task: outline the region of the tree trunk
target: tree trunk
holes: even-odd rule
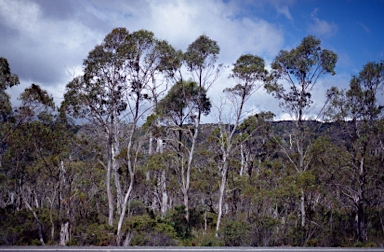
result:
[[[69,233],[69,223],[68,220],[65,224],[63,223],[61,224],[60,239],[59,245],[64,246],[66,246],[67,242],[69,242],[70,238]]]
[[[108,153],[108,162],[107,167],[106,184],[107,188],[108,204],[109,209],[108,220],[108,224],[111,226],[113,226],[114,205],[112,192],[111,187],[111,175],[112,161],[111,154],[113,153]]]
[[[381,226],[383,235],[384,235],[384,224],[382,216],[382,210],[379,206],[378,211],[378,213]]]
[[[164,169],[161,173],[160,184],[160,190],[162,195],[161,198],[161,212],[163,217],[164,217],[168,209],[168,194],[166,188],[166,172]],[[162,153],[164,152],[163,147],[163,139],[161,138],[157,138],[157,148],[156,152],[158,153]]]
[[[113,160],[112,160],[114,175],[115,179],[116,193],[117,202],[116,203],[116,209],[118,215],[119,213],[120,215],[123,202],[123,195],[120,182],[120,177],[118,172],[119,168],[119,163],[117,159],[117,155],[118,156],[120,151],[119,146],[119,132],[117,122],[114,128],[113,142],[112,149],[112,156]]]
[[[359,202],[357,213],[357,220],[358,236],[358,240],[362,242],[366,242],[367,241],[367,237],[365,221],[363,205],[362,202]]]
[[[192,167],[192,163],[194,154],[194,149],[195,147],[198,134],[200,121],[198,120],[200,119],[196,119],[194,130],[195,130],[192,140],[192,144],[189,155],[188,160],[188,165],[187,170],[186,179],[183,191],[184,195],[184,202],[186,213],[186,219],[188,222],[189,224],[189,194],[190,180],[190,176]]]
[[[227,173],[229,166],[229,160],[225,160],[222,172],[222,181],[220,187],[219,206],[218,204],[219,209],[218,212],[218,216],[216,230],[216,236],[220,227],[222,215],[223,202],[225,190],[226,183],[227,177]]]
[[[242,174],[245,173],[246,173],[246,169],[245,164],[246,166],[245,157],[243,144],[242,142],[240,146],[241,154],[241,165],[240,176],[244,175]]]
[[[305,197],[304,192],[305,191],[301,190],[301,198],[300,202],[301,214],[301,226],[304,227],[305,225],[306,219],[305,202]]]
[[[131,155],[130,155],[133,144],[132,142],[133,136],[135,132],[136,126],[136,124],[134,124],[133,128],[130,134],[127,149],[127,154],[128,170],[130,177],[130,181],[128,189],[125,195],[119,220],[118,225],[116,242],[119,247],[122,243],[122,235],[121,231],[124,218],[126,213],[128,201],[131,195],[133,189],[134,183],[135,170],[136,160],[133,164]],[[137,122],[136,119],[135,122]]]
[[[131,240],[133,236],[131,232],[129,232],[126,234],[126,238],[124,239],[123,246],[126,247],[130,245]]]
[[[367,235],[365,222],[364,209],[364,199],[363,190],[365,182],[364,181],[364,156],[360,159],[359,180],[358,196],[357,209],[358,223],[359,235],[358,237],[359,241],[363,242],[367,241]]]
[[[117,236],[116,241],[118,246],[120,246],[121,245],[122,235],[121,231],[122,227],[123,221],[125,217],[126,210],[128,201],[132,191],[134,182],[134,176],[133,172],[130,172],[131,179],[130,180],[130,184],[127,192],[124,199],[122,211],[119,219],[117,232]]]
[[[53,219],[53,209],[54,203],[56,196],[56,191],[58,187],[58,184],[54,190],[54,194],[53,194],[50,206],[50,214],[51,230],[51,239],[53,245],[54,243],[54,235],[55,227]]]
[[[42,234],[41,227],[38,217],[36,213],[28,203],[25,199],[23,195],[21,195],[22,198],[25,204],[30,211],[31,211],[35,218],[37,223],[38,229],[38,233],[40,240],[40,241],[44,247],[45,245]]]
[[[162,171],[161,174],[161,188],[162,198],[161,207],[162,217],[164,217],[168,209],[168,194],[166,188],[166,178],[165,171]]]

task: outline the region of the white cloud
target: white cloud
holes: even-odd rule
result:
[[[286,18],[292,21],[293,21],[293,17],[292,17],[288,8],[288,6],[282,6],[276,5],[276,9],[279,14],[283,14]]]
[[[330,37],[336,34],[338,30],[338,27],[334,22],[330,23],[324,20],[320,20],[317,16],[318,9],[316,8],[311,14],[312,20],[313,18],[313,23],[310,24],[308,28],[308,32],[313,33],[317,35],[321,35]]]
[[[363,28],[368,34],[370,33],[370,29],[362,23],[358,22],[356,23]]]
[[[13,102],[23,89],[33,83],[39,84],[53,94],[58,103],[62,97],[65,85],[76,75],[81,73],[83,60],[92,49],[115,27],[125,27],[131,32],[141,29],[146,29],[153,32],[157,38],[169,41],[175,48],[185,50],[199,35],[204,34],[217,41],[221,49],[218,62],[229,66],[237,60],[242,54],[251,53],[262,57],[269,61],[274,57],[283,46],[284,42],[283,32],[273,24],[254,16],[250,17],[239,16],[242,2],[232,1],[225,3],[219,0],[192,1],[188,0],[128,1],[111,1],[94,0],[74,1],[68,0],[63,2],[73,7],[65,9],[66,13],[57,18],[60,8],[54,5],[50,6],[43,6],[43,2],[31,0],[17,1],[8,1],[0,0],[0,20],[7,20],[0,28],[5,27],[13,32],[13,36],[0,38],[2,45],[0,49],[0,55],[7,58],[13,72],[19,75],[22,84],[11,90]],[[233,84],[227,77],[231,69],[227,69],[220,78],[216,86],[211,90],[210,95],[214,97],[222,93],[223,89]],[[290,19],[289,9],[283,3],[277,11]],[[257,93],[254,97],[269,96],[262,93]]]

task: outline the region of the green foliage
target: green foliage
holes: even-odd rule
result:
[[[106,224],[92,223],[87,225],[82,225],[76,228],[74,239],[70,241],[70,244],[78,244],[82,246],[86,245],[87,246],[101,246],[116,245],[115,240],[113,228]]]
[[[219,53],[220,49],[216,41],[212,40],[207,36],[202,35],[196,39],[193,43],[189,45],[187,51],[184,56],[185,61],[190,72],[191,71],[200,70],[212,67],[214,62],[217,60],[217,56]]]
[[[26,209],[19,211],[14,212],[11,208],[6,208],[4,209],[0,209],[0,245],[41,245],[38,234],[37,229],[36,221],[34,217],[30,211]],[[42,229],[44,240],[47,240],[48,230],[49,225],[48,210],[46,209],[41,209],[41,211],[37,211],[37,214],[40,220],[40,224],[42,225]]]
[[[20,83],[17,75],[11,73],[9,65],[7,59],[0,57],[0,88],[1,92],[2,92],[6,91],[4,90],[15,85],[17,85]]]
[[[184,240],[191,238],[191,233],[189,224],[185,217],[186,211],[184,206],[177,207],[177,205],[172,212],[165,217],[166,224],[167,223],[175,229],[176,235],[179,239]]]
[[[215,235],[215,232],[206,232],[202,230],[201,230],[195,235],[196,236],[192,238],[191,243],[194,246],[207,247],[211,247],[224,246],[222,239]]]
[[[130,245],[135,246],[165,246],[176,245],[176,240],[177,236],[176,232],[172,226],[159,220],[156,220],[147,215],[135,215],[137,216],[132,216],[124,223],[123,228],[127,234],[132,236],[131,240]]]
[[[223,224],[221,228],[225,246],[248,246],[250,245],[250,241],[249,232],[250,226],[248,223],[241,221],[228,221],[224,223]]]
[[[224,89],[224,92],[231,93],[242,98],[245,101],[253,92],[259,88],[259,86],[255,86],[256,82],[264,80],[267,73],[265,69],[265,64],[263,59],[257,56],[252,55],[248,54],[246,55],[242,55],[236,62],[232,70],[232,74],[230,74],[229,78],[233,78],[239,83],[233,87]]]
[[[321,41],[313,36],[309,36],[304,38],[300,45],[290,51],[280,51],[272,64],[272,70],[266,81],[265,87],[268,92],[273,94],[277,99],[281,99],[283,101],[280,105],[290,113],[295,114],[295,119],[297,119],[303,108],[310,107],[312,103],[310,91],[320,76],[329,73],[333,75],[335,74],[334,68],[337,61],[337,55],[331,51],[325,49],[321,49]],[[281,80],[287,83],[289,90],[284,89],[284,84],[278,82]]]
[[[187,82],[181,81],[175,84],[168,92],[166,96],[159,102],[156,108],[156,112],[159,116],[167,118],[171,120],[178,126],[182,126],[186,122],[190,122],[194,120],[191,117],[193,116],[191,109],[201,111],[202,114],[207,115],[210,113],[211,103],[208,97],[204,88],[198,86],[196,82],[190,81]]]
[[[335,75],[336,53],[321,48],[321,40],[309,35],[294,49],[280,52],[273,61],[270,73],[266,72],[263,58],[248,54],[240,56],[233,66],[230,76],[235,84],[224,90],[239,112],[244,103],[263,82],[267,91],[280,99],[282,108],[291,115],[295,122],[272,122],[274,115],[270,112],[264,112],[244,118],[240,114],[238,124],[214,124],[200,125],[200,114],[209,115],[212,105],[207,93],[223,67],[216,64],[220,49],[217,42],[203,35],[190,44],[185,54],[174,49],[168,42],[157,39],[152,32],[143,30],[131,33],[124,28],[115,28],[104,38],[103,42],[92,50],[84,61],[84,75],[74,78],[67,86],[64,102],[57,112],[51,95],[34,83],[20,95],[22,105],[16,109],[11,106],[8,88],[20,84],[17,75],[11,73],[7,60],[0,57],[0,245],[40,245],[35,217],[25,207],[21,195],[34,208],[41,223],[43,238],[50,245],[57,245],[61,223],[69,221],[71,239],[66,245],[116,246],[117,211],[113,212],[119,180],[123,192],[131,175],[127,171],[128,161],[137,157],[135,172],[135,186],[129,199],[121,233],[122,239],[135,246],[160,246],[177,245],[200,246],[339,246],[374,247],[383,245],[383,149],[384,123],[381,97],[384,84],[384,61],[367,63],[359,74],[352,77],[348,90],[330,88],[326,97],[330,102],[325,114],[329,123],[306,121],[305,114],[312,105],[312,89],[321,75]],[[131,149],[127,147],[128,133],[143,117],[139,114],[150,108],[140,105],[149,101],[157,106],[142,128],[138,127],[132,137],[141,141]],[[219,184],[226,178],[223,199],[225,209],[221,227],[217,235],[214,229],[218,222]],[[165,152],[148,155],[148,130],[153,138],[162,138]],[[164,76],[164,83],[174,83],[160,102],[161,93],[156,93],[158,75]],[[163,219],[160,204],[162,189],[167,192],[167,208],[172,207]],[[66,115],[93,123],[74,127],[71,119]],[[176,206],[183,203],[184,196],[188,197],[189,221],[186,220],[186,206]],[[106,183],[105,169],[115,170],[111,180]],[[181,64],[186,66],[190,79],[182,78]],[[112,202],[109,206],[105,188],[111,188]],[[228,173],[223,172],[222,160],[228,161]],[[51,238],[51,226],[55,229]],[[194,139],[195,131],[200,134]],[[187,176],[187,168],[192,168]]]

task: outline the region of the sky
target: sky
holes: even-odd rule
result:
[[[264,58],[268,68],[280,50],[289,50],[295,48],[307,35],[313,35],[322,40],[322,48],[330,50],[338,54],[335,76],[326,75],[319,79],[312,93],[314,104],[308,113],[309,117],[317,115],[324,103],[326,90],[331,87],[347,88],[351,77],[358,74],[366,63],[384,61],[384,0],[202,0],[31,0],[0,0],[0,56],[8,60],[12,72],[19,76],[21,84],[8,90],[14,105],[18,103],[17,98],[24,89],[34,83],[39,85],[53,95],[57,106],[62,101],[66,85],[75,77],[82,73],[83,61],[91,50],[101,43],[105,36],[117,27],[124,27],[133,32],[143,29],[152,31],[158,39],[166,40],[176,49],[186,50],[189,44],[201,35],[205,35],[216,41],[220,47],[218,62],[228,66],[208,93],[215,107],[219,105],[222,92],[225,88],[235,84],[228,76],[232,65],[243,54],[253,54]],[[271,111],[276,114],[276,119],[291,119],[288,115],[278,107],[279,102],[261,88],[247,101],[246,112],[250,114],[262,111]],[[215,112],[204,121],[213,123],[216,119]]]

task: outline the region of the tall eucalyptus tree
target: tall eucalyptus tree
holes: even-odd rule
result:
[[[167,42],[157,40],[152,32],[141,30],[130,34],[125,28],[117,28],[105,37],[102,44],[97,46],[89,53],[88,57],[84,62],[84,75],[76,78],[68,84],[63,105],[74,117],[85,120],[104,131],[106,142],[106,159],[99,162],[106,168],[106,180],[109,210],[109,216],[108,221],[109,225],[113,225],[114,204],[111,182],[111,176],[113,171],[116,190],[116,198],[117,214],[120,215],[117,234],[117,241],[120,245],[122,236],[121,231],[122,222],[125,216],[127,202],[132,192],[137,159],[131,155],[135,143],[134,135],[139,120],[151,108],[150,104],[144,105],[147,101],[157,97],[150,97],[154,88],[150,86],[159,73],[169,71],[173,66],[173,55],[175,51]],[[125,193],[123,191],[118,171],[120,165],[117,158],[123,148],[120,144],[124,144],[127,151],[126,162],[130,178]],[[125,143],[120,141],[121,135],[126,133],[127,139]],[[123,121],[128,128],[128,132],[122,132]]]
[[[130,76],[127,70],[129,59],[125,51],[121,49],[125,43],[129,33],[125,28],[116,28],[109,34],[105,38],[102,44],[95,47],[84,61],[84,75],[75,78],[67,85],[63,105],[69,113],[76,118],[82,119],[103,130],[107,141],[106,176],[106,181],[109,210],[109,217],[108,221],[109,225],[113,225],[114,202],[111,184],[111,174],[112,170],[117,171],[118,165],[116,161],[116,157],[119,153],[119,125],[120,121],[119,116],[121,112],[125,111],[127,107],[127,103],[123,100],[124,92],[127,88]],[[117,206],[121,208],[121,193],[117,192],[118,201]],[[118,188],[119,180],[115,179]]]
[[[337,56],[334,52],[321,48],[321,41],[313,36],[308,36],[301,42],[299,46],[289,52],[283,50],[279,52],[272,64],[272,69],[265,86],[268,92],[273,94],[277,99],[281,100],[280,107],[286,112],[290,114],[292,119],[295,123],[295,129],[292,133],[292,148],[281,141],[278,141],[282,151],[296,171],[298,176],[302,176],[310,168],[311,162],[311,158],[309,152],[312,140],[309,136],[310,132],[304,126],[308,110],[313,102],[311,92],[319,77],[326,74],[335,75],[334,69],[337,60]],[[304,227],[306,219],[305,200],[305,192],[301,189],[301,204],[300,208],[301,214],[301,226]]]
[[[20,118],[15,117],[15,114],[12,108],[10,101],[10,96],[6,92],[7,89],[15,85],[19,85],[19,80],[17,75],[11,73],[9,65],[7,59],[1,57],[0,60],[0,169],[2,165],[2,160],[6,146],[5,143],[6,140],[15,129],[20,122]]]
[[[348,90],[339,90],[335,87],[329,90],[328,94],[332,99],[327,111],[328,119],[336,122],[340,124],[340,141],[338,144],[346,154],[342,159],[344,166],[339,170],[340,180],[334,183],[348,199],[352,204],[356,211],[356,232],[358,240],[363,242],[367,241],[367,222],[365,216],[365,208],[368,202],[382,193],[382,187],[380,178],[382,178],[382,161],[384,157],[383,139],[380,136],[380,131],[383,131],[383,111],[384,105],[380,99],[380,93],[383,89],[384,85],[384,61],[379,63],[371,62],[366,64],[358,76],[353,76]],[[380,220],[382,218],[379,211]]]
[[[228,77],[235,79],[236,83],[235,87],[226,88],[224,91],[227,95],[231,104],[231,106],[234,110],[233,120],[226,125],[222,123],[221,115],[219,119],[219,137],[218,141],[220,146],[220,150],[222,157],[221,164],[219,165],[221,178],[220,189],[218,216],[216,228],[216,232],[218,232],[220,226],[222,214],[222,209],[229,166],[233,152],[238,146],[234,140],[236,131],[244,116],[244,106],[246,102],[256,90],[257,90],[263,85],[263,81],[267,73],[263,59],[257,56],[248,54],[246,55],[242,55],[236,62],[232,70],[232,74]],[[247,138],[244,134],[245,138],[242,140],[240,139],[236,142],[243,141]]]
[[[224,65],[216,63],[220,49],[217,42],[204,35],[202,35],[189,45],[184,55],[184,61],[191,78],[198,85],[197,93],[197,97],[203,97],[204,92],[208,92],[210,88],[214,85]],[[205,109],[204,99],[198,99],[194,102],[191,97],[186,96],[187,100],[186,104],[193,123],[192,129],[187,132],[191,142],[191,146],[188,152],[188,159],[184,180],[185,182],[182,189],[185,208],[186,206],[186,218],[189,222],[189,196],[191,169],[192,169],[194,153],[196,146],[196,141],[199,134],[201,119]]]

